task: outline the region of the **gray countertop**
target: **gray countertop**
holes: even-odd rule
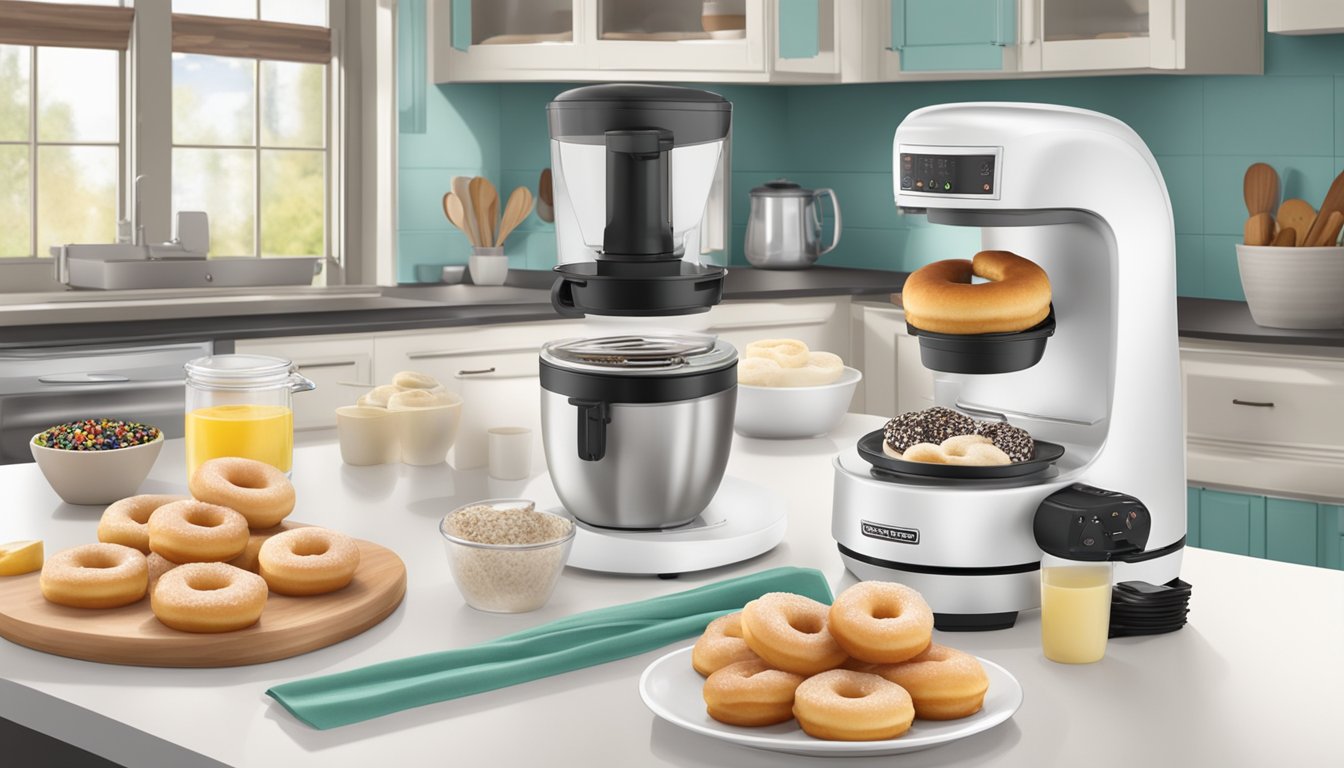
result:
[[[90,292],[0,295],[0,349],[108,343],[139,344],[409,330],[558,319],[549,302],[551,271],[513,270],[504,286],[422,284],[391,287],[365,286]],[[800,271],[771,271],[737,267],[729,270],[724,294],[727,301],[846,296],[882,301],[902,288],[907,272],[818,267]],[[1255,326],[1245,302],[1179,297],[1178,302],[1179,331],[1183,337],[1259,343],[1344,347],[1344,330],[1286,330]]]

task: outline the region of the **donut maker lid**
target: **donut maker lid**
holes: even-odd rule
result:
[[[899,480],[908,477],[960,480],[996,479],[1020,477],[1044,471],[1065,454],[1063,445],[1034,439],[1034,450],[1032,459],[1005,465],[977,466],[953,465],[908,461],[891,457],[883,451],[884,432],[880,429],[869,433],[860,438],[857,445],[859,456],[874,466],[874,474],[881,479]]]
[[[953,373],[972,374],[998,374],[1023,370],[1034,366],[1043,356],[1048,338],[1054,334],[1056,327],[1055,315],[1052,303],[1049,313],[1044,320],[1031,328],[1017,332],[978,334],[955,334],[937,333],[920,329],[907,323],[908,334],[919,338],[922,366],[931,370]]]

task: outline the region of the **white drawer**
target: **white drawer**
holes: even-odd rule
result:
[[[266,355],[292,360],[298,367],[300,373],[316,384],[316,390],[296,394],[293,399],[294,425],[296,430],[334,428],[335,424],[335,409],[340,406],[354,404],[357,398],[367,390],[373,378],[373,338],[361,336],[297,337],[260,340],[245,340],[237,342],[235,348],[238,353]]]
[[[1259,354],[1220,348],[1188,348],[1182,350],[1182,369],[1186,393],[1187,433],[1191,441],[1233,441],[1255,445],[1344,450],[1344,361],[1334,358],[1276,354]]]

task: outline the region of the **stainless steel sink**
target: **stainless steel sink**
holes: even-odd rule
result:
[[[56,254],[59,279],[73,288],[107,290],[215,287],[253,287],[309,285],[320,271],[321,258],[151,258],[152,247],[129,245],[70,245],[52,250],[64,252]]]

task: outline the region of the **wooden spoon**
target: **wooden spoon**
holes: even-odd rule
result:
[[[545,222],[549,223],[554,221],[552,177],[552,172],[549,167],[541,171],[538,185],[537,206],[538,218]]]
[[[1344,227],[1344,211],[1336,210],[1331,212],[1324,226],[1315,239],[1307,241],[1306,245],[1313,247],[1326,247],[1336,245],[1341,231]]]
[[[1279,247],[1292,247],[1296,245],[1296,232],[1294,228],[1290,227],[1284,227],[1279,230],[1271,243],[1272,246]]]
[[[1285,229],[1293,229],[1296,233],[1296,242],[1291,244],[1299,246],[1303,245],[1307,235],[1311,228],[1317,215],[1315,209],[1303,199],[1286,199],[1278,209],[1277,218],[1279,226]]]
[[[1261,213],[1272,213],[1278,204],[1279,190],[1279,179],[1275,169],[1264,163],[1255,163],[1248,168],[1244,177],[1244,197],[1248,212],[1252,216]]]
[[[454,226],[465,233],[468,233],[465,212],[461,200],[453,192],[449,192],[444,195],[443,202],[443,207],[445,215]]]
[[[1328,225],[1331,214],[1335,212],[1344,212],[1344,172],[1341,172],[1334,180],[1325,198],[1320,207],[1317,217],[1305,239],[1306,243],[1322,242],[1326,240],[1323,233]]]
[[[477,221],[470,191],[471,178],[460,176],[452,178],[451,184],[453,192],[462,205],[464,213],[464,222],[466,226],[462,229],[467,235],[469,242],[474,246],[479,246],[482,242],[477,231]]]
[[[477,219],[477,230],[479,237],[479,244],[484,247],[493,242],[494,223],[491,219],[489,211],[492,197],[497,208],[497,194],[493,185],[489,180],[479,176],[471,179],[470,184],[470,192]]]
[[[508,235],[525,219],[531,210],[533,201],[530,191],[525,187],[518,187],[513,190],[507,201],[500,228],[495,244],[497,247],[502,246]]]
[[[1269,245],[1273,237],[1274,218],[1268,213],[1258,213],[1248,218],[1245,225],[1244,240],[1246,245],[1257,246]]]

